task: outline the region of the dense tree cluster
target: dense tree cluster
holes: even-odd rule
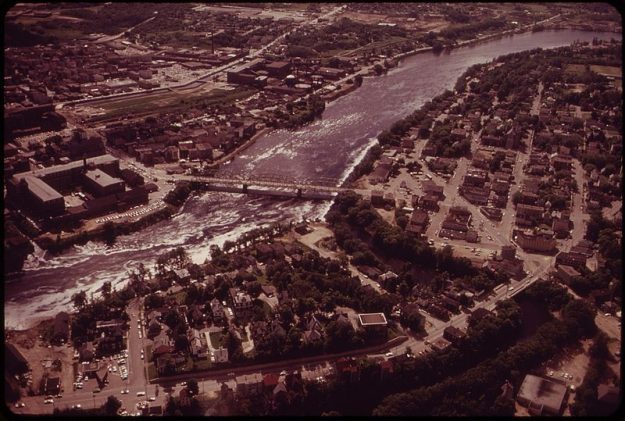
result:
[[[542,325],[532,337],[519,343],[457,376],[450,377],[431,386],[417,388],[410,392],[392,395],[384,399],[378,407],[373,411],[373,415],[385,415],[389,416],[406,415],[458,416],[499,415],[511,415],[510,406],[498,399],[501,393],[501,386],[508,378],[520,383],[520,373],[537,366],[541,362],[557,353],[562,347],[573,343],[583,337],[591,336],[597,328],[594,324],[594,310],[583,301],[573,300],[562,309],[563,320],[554,319]]]

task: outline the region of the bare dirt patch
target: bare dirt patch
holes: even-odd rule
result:
[[[38,325],[28,330],[16,331],[9,331],[6,335],[6,340],[16,346],[17,348],[27,360],[32,371],[32,385],[28,387],[34,394],[38,394],[41,381],[45,375],[52,377],[60,376],[63,390],[67,391],[72,389],[73,377],[73,347],[67,345],[61,346],[52,346],[42,341],[39,337],[41,330],[52,321],[43,321]],[[43,367],[46,361],[52,362],[56,360],[61,360],[60,371],[55,369],[53,365],[49,367]]]

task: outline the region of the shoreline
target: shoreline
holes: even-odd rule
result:
[[[53,234],[47,233],[32,240],[40,247],[51,253],[59,253],[73,245],[85,243],[92,240],[101,241],[104,236],[104,231],[102,225],[85,231],[81,231],[61,240],[59,244],[55,244],[55,240],[51,238]],[[138,221],[114,224],[118,227],[124,225],[129,226],[122,235],[127,235],[141,230],[177,214],[181,208],[172,209],[171,205],[168,205],[170,215],[162,215],[167,208],[162,208],[142,216]],[[462,41],[451,47],[451,50],[468,46],[500,37],[524,34],[532,31],[535,26],[546,21],[542,21],[522,28],[512,29],[497,33]],[[271,132],[274,128],[264,127],[233,151],[206,166],[213,169],[217,168],[224,163],[231,160],[251,146],[261,137]],[[354,82],[343,88],[327,94],[323,98],[326,103],[330,103],[354,91],[360,87]],[[348,75],[333,83],[342,85],[348,80],[353,79],[358,75],[365,77],[378,77],[371,72],[377,62],[367,66],[352,74]],[[401,59],[415,55],[433,51],[433,47],[422,47],[388,57],[396,62],[395,68],[399,66]],[[558,27],[560,28],[545,28],[540,31],[557,30],[583,30],[578,28]],[[141,227],[145,220],[160,212],[161,215],[146,225]],[[362,161],[365,157],[363,156],[347,175],[348,179],[354,170]],[[596,29],[585,31],[588,32],[603,32]],[[13,274],[20,274],[19,270]]]

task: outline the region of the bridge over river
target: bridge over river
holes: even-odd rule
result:
[[[242,175],[230,175],[208,176],[186,175],[176,177],[177,180],[186,180],[204,184],[209,190],[236,193],[240,193],[269,196],[321,200],[332,200],[339,193],[345,191],[351,191],[366,197],[371,196],[367,189],[357,189],[346,186],[339,187],[340,181],[337,179],[327,178],[301,179],[297,180],[271,174],[255,174],[254,176]]]

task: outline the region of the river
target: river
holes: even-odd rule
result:
[[[230,163],[222,167],[222,171],[250,174],[271,173],[300,178],[328,177],[343,180],[372,144],[378,133],[447,89],[452,89],[458,77],[471,65],[489,61],[501,55],[536,48],[552,48],[567,45],[577,40],[590,41],[595,37],[603,39],[620,38],[620,34],[564,30],[520,34],[461,48],[437,55],[427,52],[402,59],[398,67],[380,77],[366,78],[359,89],[328,104],[322,118],[298,130],[293,131],[279,130],[267,133]],[[76,246],[57,256],[28,257],[22,277],[5,281],[5,327],[26,328],[43,318],[55,315],[58,311],[71,309],[71,295],[81,289],[93,294],[105,281],[110,281],[115,288],[121,286],[127,279],[126,272],[141,262],[149,265],[155,261],[157,255],[173,247],[184,246],[197,264],[203,262],[208,255],[210,245],[224,242],[256,227],[278,221],[322,218],[331,204],[324,202],[298,201],[294,199],[282,200],[221,193],[207,193],[190,199],[178,215],[140,232],[118,238],[116,244],[108,249],[103,243],[90,242],[82,246]]]

